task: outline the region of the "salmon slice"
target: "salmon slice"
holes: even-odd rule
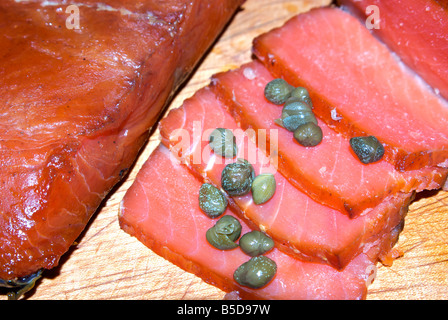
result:
[[[251,289],[237,284],[233,279],[233,274],[237,267],[250,259],[238,248],[228,251],[219,250],[211,246],[205,239],[205,232],[215,224],[216,220],[208,218],[199,208],[198,193],[202,183],[192,175],[186,166],[180,164],[162,144],[151,155],[139,172],[133,184],[126,193],[121,203],[119,218],[121,228],[136,238],[156,253],[187,271],[199,276],[206,282],[228,292],[237,291],[240,298],[247,299],[360,299],[365,297],[367,288],[375,260],[362,253],[357,256],[343,271],[338,271],[327,265],[300,261],[285,254],[275,248],[265,255],[276,262],[277,272],[273,280],[260,289]],[[253,229],[241,221],[243,234]],[[234,215],[228,208],[224,214]]]
[[[231,111],[243,128],[266,129],[266,139],[271,143],[271,133],[275,132],[274,140],[278,141],[278,163],[279,171],[296,187],[316,201],[329,206],[352,217],[363,215],[382,203],[386,203],[399,194],[428,189],[438,189],[442,187],[446,179],[448,170],[440,168],[426,168],[403,172],[395,171],[394,166],[385,161],[381,161],[366,165],[362,164],[351,150],[348,139],[333,130],[323,122],[318,120],[323,133],[323,141],[315,147],[303,147],[293,139],[293,133],[275,124],[274,120],[281,117],[282,108],[267,101],[264,96],[264,88],[268,82],[274,79],[268,70],[258,61],[254,61],[233,70],[213,76],[212,84],[215,90]],[[313,100],[313,105],[319,108],[320,101]]]
[[[311,92],[311,97],[316,103],[314,110],[329,126],[348,137],[364,135],[375,135],[384,146],[386,150],[384,158],[401,171],[421,168],[428,166],[448,167],[448,103],[440,98],[407,68],[353,16],[335,7],[323,7],[294,17],[283,26],[254,39],[254,53],[277,77],[281,76],[294,85],[307,87]]]
[[[444,1],[431,0],[425,1],[408,0],[408,1],[401,0],[392,2],[379,0],[338,0],[340,4],[365,22],[369,16],[369,26],[374,34],[399,56],[401,60],[422,77],[435,91],[448,100],[448,57],[446,53],[448,49],[448,3]],[[368,6],[376,6],[376,8],[372,7],[366,12]],[[371,26],[377,22],[378,26]]]
[[[0,2],[0,147],[0,231],[0,279],[7,280],[31,274],[42,268],[53,268],[77,238],[110,189],[124,176],[148,136],[148,130],[155,122],[167,100],[217,36],[242,1],[238,0],[214,0],[206,7],[202,1],[141,1],[107,0],[102,2],[87,0],[73,3],[79,11],[79,29],[67,27],[66,21],[70,22],[66,1],[23,1],[5,0]]]
[[[234,211],[251,226],[260,230],[271,236],[277,243],[278,249],[303,260],[329,264],[335,268],[342,269],[358,254],[374,243],[378,250],[377,254],[386,254],[395,243],[397,234],[393,230],[402,223],[411,197],[410,193],[401,193],[384,201],[367,214],[356,219],[352,219],[338,211],[318,203],[296,188],[276,170],[275,159],[266,157],[262,148],[258,148],[252,140],[253,135],[258,135],[255,131],[249,130],[243,131],[228,112],[226,107],[207,86],[198,91],[179,108],[173,110],[161,121],[159,126],[163,144],[170,149],[176,159],[187,165],[194,174],[221,189],[221,173],[225,166],[239,158],[248,160],[253,166],[257,175],[261,173],[273,173],[276,181],[276,192],[269,201],[261,205],[256,205],[252,200],[252,194],[229,198]],[[208,141],[211,132],[218,127],[232,130],[238,147],[238,152],[235,158],[224,158],[214,153],[210,148]]]

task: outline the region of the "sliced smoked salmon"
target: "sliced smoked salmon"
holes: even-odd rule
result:
[[[254,167],[256,175],[263,173],[273,173],[276,181],[276,190],[274,196],[266,203],[258,205],[253,202],[252,194],[228,198],[235,212],[250,225],[270,235],[276,242],[279,249],[302,260],[326,263],[338,269],[344,268],[355,256],[374,243],[378,250],[378,254],[387,253],[397,240],[393,230],[403,222],[412,193],[400,193],[390,199],[386,199],[367,214],[356,219],[350,219],[347,215],[316,202],[295,187],[276,170],[275,159],[266,157],[262,148],[258,148],[252,140],[253,135],[258,135],[256,131],[249,130],[243,131],[228,112],[226,107],[214,94],[210,88],[206,87],[198,91],[180,107],[171,111],[160,123],[160,131],[163,144],[169,148],[175,158],[184,163],[198,176],[220,188],[222,171],[227,164],[235,162],[239,158],[248,160]],[[225,128],[231,130],[235,137],[238,152],[234,158],[224,158],[212,151],[208,142],[209,135],[215,128]]]
[[[400,0],[391,2],[382,0],[337,0],[341,5],[363,21],[367,21],[367,27],[394,52],[398,55],[400,59],[423,78],[432,88],[446,99],[448,99],[448,57],[446,53],[448,49],[448,2],[433,0],[424,1],[414,0]]]
[[[62,1],[23,1],[5,0],[0,2],[0,190],[0,279],[7,280],[25,276],[43,268],[51,268],[57,265],[60,257],[72,245],[108,192],[124,175],[133,162],[167,100],[221,31],[242,1],[232,0],[196,1],[171,0],[167,1],[129,1],[119,0],[91,1],[77,1],[73,4],[79,11],[79,25],[66,24],[69,15],[66,11],[69,3]]]
[[[161,144],[151,155],[139,172],[133,184],[126,193],[121,203],[119,217],[120,225],[125,231],[134,236],[156,253],[187,271],[196,274],[206,282],[214,285],[228,292],[237,290],[239,298],[250,299],[359,299],[365,298],[367,286],[371,281],[372,273],[376,259],[362,253],[355,257],[343,271],[338,271],[327,265],[300,261],[285,254],[275,248],[265,255],[277,263],[277,273],[267,285],[259,289],[252,289],[240,285],[233,280],[233,273],[239,266],[251,258],[238,248],[224,251],[212,247],[206,240],[205,233],[217,221],[206,216],[199,207],[198,198],[199,189],[202,183]],[[252,229],[242,221],[242,235]],[[234,215],[228,208],[224,214]]]
[[[315,101],[314,112],[331,127],[349,138],[362,135],[375,135],[385,148],[385,159],[393,164],[399,171],[423,168],[429,166],[448,167],[448,103],[439,97],[420,80],[414,76],[414,72],[398,61],[391,51],[371,34],[368,29],[353,16],[336,7],[325,7],[312,10],[291,19],[283,26],[254,39],[254,54],[278,77],[283,77],[294,86],[305,86],[310,92],[311,98]]]
[[[274,79],[268,70],[258,61],[253,61],[237,69],[215,75],[212,80],[213,87],[240,124],[243,129],[251,128],[256,130],[265,129],[267,144],[273,144],[271,134],[276,133],[273,138],[278,145],[278,167],[280,172],[294,185],[316,201],[329,206],[352,217],[358,216],[366,213],[384,201],[388,202],[400,193],[407,193],[429,189],[438,189],[442,187],[446,179],[448,170],[441,168],[427,168],[402,172],[395,170],[394,166],[385,161],[381,161],[365,165],[361,163],[351,150],[349,140],[333,130],[323,122],[319,120],[319,125],[323,132],[323,141],[315,147],[304,147],[295,141],[292,133],[277,125],[273,120],[281,118],[282,108],[266,100],[264,93],[264,88],[268,82]],[[320,100],[313,100],[313,106],[319,109]]]

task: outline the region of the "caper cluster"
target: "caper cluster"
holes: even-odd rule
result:
[[[253,166],[246,159],[237,159],[236,162],[226,165],[221,174],[221,184],[222,188],[230,197],[247,195],[251,190],[254,203],[258,205],[263,204],[273,197],[276,189],[276,182],[273,174],[261,174],[256,177]],[[228,204],[226,196],[221,190],[210,184],[204,182],[199,191],[199,206],[204,213],[211,218],[216,218],[225,212]],[[226,158],[226,150],[230,150],[227,156],[233,157],[237,154],[235,138],[230,130],[223,128],[218,128],[213,131],[209,140],[209,146],[217,153]],[[235,146],[231,148],[224,147],[225,142],[230,142]]]
[[[269,82],[266,86],[264,92],[266,99],[275,104],[280,105],[284,105],[282,110],[281,119],[274,119],[277,124],[294,133],[294,137],[297,142],[306,147],[312,147],[318,145],[322,140],[323,134],[321,129],[312,110],[312,101],[306,88],[300,87],[293,87],[280,77]]]
[[[265,86],[264,93],[267,100],[277,105],[284,105],[282,111],[281,118],[273,120],[275,123],[294,133],[293,136],[297,142],[306,147],[310,147],[318,145],[323,140],[323,134],[321,129],[312,110],[312,102],[309,93],[306,88],[300,87],[294,87],[281,78],[278,78],[271,81]],[[350,144],[351,148],[361,162],[367,164],[381,160],[385,152],[384,146],[373,136],[361,136],[350,138]]]
[[[206,233],[206,240],[214,247],[221,250],[231,250],[240,247],[242,251],[251,257],[248,261],[239,266],[234,273],[234,280],[241,285],[256,289],[264,286],[273,279],[276,273],[277,267],[275,262],[269,258],[262,255],[271,250],[274,246],[274,242],[270,237],[259,231],[252,231],[244,234],[239,240],[239,245],[237,241],[241,234],[242,227],[240,222],[234,217],[230,215],[225,215],[217,221],[215,225],[208,229]]]
[[[252,258],[239,266],[234,273],[234,279],[241,285],[255,289],[263,287],[275,276],[277,268],[276,263],[269,258],[262,255],[274,248],[274,242],[270,237],[259,231],[252,231],[245,234],[240,238],[242,228],[239,220],[230,215],[223,215],[206,233],[206,239],[210,245],[220,250],[231,250],[238,247]],[[275,192],[276,183],[273,174],[261,174],[256,177],[254,169],[248,161],[243,159],[238,159],[233,163],[229,164],[222,170],[221,181],[222,189],[230,196],[243,196],[252,191],[254,203],[261,204],[269,200]],[[210,218],[217,218],[225,212],[228,204],[227,198],[221,190],[208,183],[204,183],[199,190],[199,205],[202,211]],[[229,147],[233,142],[235,146],[235,139],[231,131],[223,128],[219,128],[213,131],[209,140],[211,149],[216,153],[224,157],[234,157],[237,153],[236,147]]]

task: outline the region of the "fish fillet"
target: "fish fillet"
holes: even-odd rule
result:
[[[267,101],[264,96],[264,88],[268,82],[274,79],[268,70],[259,61],[253,61],[233,70],[213,76],[212,85],[244,129],[251,128],[256,130],[265,129],[267,141],[275,140],[278,145],[278,161],[279,171],[295,186],[307,194],[316,201],[329,206],[352,217],[356,217],[365,214],[381,203],[395,197],[399,193],[419,192],[425,189],[440,189],[446,180],[448,169],[430,167],[402,172],[395,170],[394,166],[383,160],[378,162],[367,165],[362,164],[351,150],[348,139],[333,130],[323,122],[319,120],[319,125],[323,132],[323,141],[315,147],[303,147],[294,140],[292,133],[277,125],[273,120],[281,118],[282,108]],[[313,100],[313,104],[317,109],[320,101]],[[272,140],[271,133],[277,133]],[[246,74],[252,75],[248,80]]]
[[[379,0],[339,0],[338,2],[346,9],[364,21],[368,20],[368,25],[371,31],[393,51],[405,63],[416,72],[437,92],[446,99],[448,99],[448,57],[446,53],[448,49],[448,3],[443,0],[429,0],[425,1],[413,0],[399,0],[394,2]]]
[[[300,261],[285,254],[275,248],[266,255],[277,263],[277,272],[272,281],[260,289],[251,289],[237,284],[233,279],[233,273],[239,265],[249,260],[249,257],[238,248],[228,251],[219,250],[211,246],[205,239],[205,232],[217,222],[207,217],[199,208],[198,193],[201,183],[189,170],[172,156],[166,147],[160,145],[151,155],[137,175],[136,180],[126,193],[121,203],[119,219],[120,225],[125,231],[134,236],[156,253],[187,271],[195,274],[208,283],[214,285],[227,292],[236,291],[241,299],[365,299],[367,287],[376,260],[361,253],[341,272],[327,265]],[[252,230],[242,220],[242,234]],[[234,215],[229,209],[224,213]]]
[[[279,250],[303,260],[329,264],[335,268],[342,269],[358,254],[374,243],[379,249],[379,254],[387,253],[397,240],[392,234],[394,229],[401,224],[407,211],[407,207],[412,197],[412,193],[400,193],[383,201],[367,214],[352,220],[346,215],[312,199],[305,193],[294,187],[274,166],[275,161],[265,156],[263,149],[257,147],[252,140],[251,134],[257,135],[257,131],[247,130],[243,131],[229,113],[226,106],[218,99],[208,86],[196,92],[194,96],[184,102],[182,106],[171,111],[159,124],[163,144],[171,150],[173,157],[187,165],[195,175],[221,188],[221,174],[226,164],[235,162],[237,158],[247,159],[253,166],[256,174],[265,173],[273,173],[276,180],[276,190],[274,195],[268,202],[257,206],[252,200],[252,194],[228,198],[235,212],[250,225],[270,235],[277,243]],[[216,128],[225,128],[231,130],[236,138],[238,152],[235,158],[223,158],[212,151],[209,146],[208,140],[210,133]],[[265,113],[262,108],[259,113]]]
[[[194,1],[171,0],[167,1],[134,1],[112,0],[100,2],[88,0],[70,3],[63,1],[19,1],[5,0],[0,2],[0,110],[0,231],[0,279],[7,280],[25,276],[42,268],[53,268],[77,238],[110,189],[121,179],[132,164],[167,100],[198,61],[229,20],[242,1],[238,0]],[[69,3],[79,9],[79,29],[67,27]]]
[[[363,135],[375,135],[385,147],[385,159],[401,171],[433,166],[447,167],[448,149],[448,103],[439,97],[422,81],[415,77],[414,72],[398,61],[392,52],[372,35],[367,28],[354,17],[341,9],[333,7],[322,7],[294,17],[283,26],[260,36],[254,40],[254,53],[275,75],[283,77],[293,85],[307,87],[315,104],[314,112],[334,129],[348,137]],[[334,111],[338,117],[332,116]]]

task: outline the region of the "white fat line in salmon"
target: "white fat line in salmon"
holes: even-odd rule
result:
[[[172,145],[171,149],[177,151],[171,153],[170,157],[172,161],[197,165],[205,163],[207,167],[206,171],[215,164],[229,164],[235,162],[236,158],[241,158],[246,160],[252,164],[258,163],[263,168],[263,172],[276,173],[278,166],[278,129],[261,129],[255,130],[251,128],[245,130],[239,129],[229,129],[237,138],[236,142],[238,150],[237,156],[233,158],[227,158],[217,155],[208,148],[203,147],[209,144],[210,134],[217,128],[202,129],[202,121],[193,121],[193,129],[191,130],[181,128],[173,130],[169,138],[171,142],[177,142]],[[247,143],[250,140],[257,143]],[[267,136],[269,136],[269,142],[267,142]],[[225,142],[230,144],[233,142]]]

